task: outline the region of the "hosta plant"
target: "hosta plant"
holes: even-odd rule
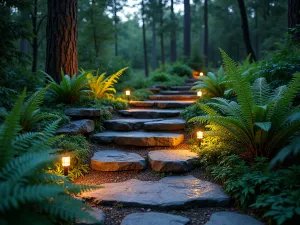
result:
[[[218,72],[216,76],[214,73],[210,72],[207,73],[207,76],[203,76],[201,81],[196,82],[196,85],[191,89],[199,91],[200,90],[204,92],[206,98],[207,97],[223,97],[226,95],[228,95],[228,90],[226,93],[227,88],[226,87],[226,76],[222,67],[218,70]]]
[[[122,74],[128,67],[127,67],[120,70],[114,74],[108,77],[105,77],[105,73],[104,73],[100,75],[93,76],[92,73],[87,73],[88,83],[91,90],[90,95],[98,99],[107,98],[113,98],[116,91],[114,87],[114,86],[118,81],[118,80]]]
[[[10,114],[6,117],[4,122],[0,127],[0,224],[22,224],[26,225],[49,224],[57,224],[64,221],[76,222],[74,220],[83,218],[93,221],[87,212],[82,210],[82,208],[88,208],[81,200],[73,197],[83,191],[87,191],[92,189],[92,187],[77,185],[71,183],[64,177],[46,173],[45,171],[49,165],[51,165],[61,157],[55,153],[51,146],[55,140],[54,135],[58,121],[47,126],[44,131],[33,133],[19,133],[22,129],[19,123],[21,116],[25,93],[24,91],[17,101]]]
[[[83,72],[80,74],[71,76],[62,74],[62,79],[60,83],[58,83],[50,76],[46,74],[46,76],[50,82],[49,89],[50,94],[51,94],[55,101],[62,103],[69,104],[73,104],[77,102],[80,98],[81,96],[85,95],[91,91],[89,90],[88,89],[88,81],[87,76],[90,72]]]
[[[205,135],[213,135],[221,137],[225,140],[234,140],[237,146],[244,150],[248,151],[254,157],[259,156],[272,157],[279,150],[287,145],[295,135],[300,131],[300,110],[299,106],[295,107],[292,106],[293,101],[300,90],[300,73],[295,74],[291,82],[286,86],[281,86],[274,90],[271,89],[264,78],[259,78],[251,85],[242,74],[237,65],[225,52],[221,51],[224,61],[225,71],[237,96],[237,101],[231,101],[221,98],[214,98],[211,103],[203,104],[199,103],[202,110],[205,111],[206,115],[193,118],[191,121],[195,121],[207,123],[208,130]]]

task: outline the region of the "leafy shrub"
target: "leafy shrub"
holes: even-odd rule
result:
[[[245,208],[250,207],[260,208],[265,213],[264,216],[269,218],[272,221],[276,221],[276,224],[295,224],[300,215],[299,208],[300,204],[299,200],[300,176],[300,167],[298,166],[291,167],[287,169],[281,169],[274,171],[269,171],[268,168],[269,164],[266,162],[266,158],[256,158],[255,163],[248,165],[236,155],[232,155],[223,158],[218,165],[211,167],[211,173],[215,179],[224,182],[224,189],[237,201],[235,202]]]
[[[43,132],[29,133],[19,134],[21,127],[19,123],[25,95],[24,91],[18,99],[11,112],[6,118],[0,129],[0,195],[1,199],[0,204],[0,224],[34,224],[38,221],[39,224],[51,224],[55,221],[66,221],[75,222],[75,220],[80,218],[94,221],[87,212],[81,209],[89,207],[84,205],[81,200],[73,197],[81,192],[91,190],[92,187],[72,184],[64,177],[45,173],[46,168],[59,159],[59,155],[55,154],[51,146],[55,140],[54,135],[58,122],[48,125]]]
[[[82,74],[74,75],[71,77],[68,75],[63,75],[62,73],[62,80],[59,85],[51,76],[50,76],[46,74],[47,77],[50,82],[49,89],[49,91],[52,97],[58,102],[68,104],[73,104],[80,100],[80,98],[90,92],[91,91],[87,90],[88,87],[88,83],[87,76],[90,72],[83,72]]]
[[[146,89],[141,89],[134,91],[133,92],[131,96],[130,97],[131,101],[132,100],[140,101],[148,99],[149,95],[152,95],[153,94],[149,89],[145,88]],[[125,96],[124,97],[125,99]]]
[[[300,89],[300,73],[294,75],[294,79],[289,83],[288,87],[282,86],[273,91],[266,82],[264,78],[260,78],[255,81],[252,86],[245,79],[241,74],[236,64],[227,56],[225,52],[222,52],[226,73],[237,96],[237,102],[215,97],[214,102],[204,104],[200,104],[201,109],[206,112],[207,116],[199,116],[190,121],[208,123],[208,130],[206,135],[218,136],[225,141],[233,141],[244,150],[248,151],[253,157],[260,156],[264,156],[268,157],[273,156],[277,151],[286,146],[289,142],[299,130],[300,126],[299,108],[293,108],[292,105],[294,99]]]
[[[226,76],[224,72],[222,66],[218,71],[217,75],[213,74],[215,73],[209,72],[208,71],[207,76],[203,76],[201,81],[197,81],[195,86],[192,87],[193,90],[200,90],[204,92],[204,97],[224,97],[229,94],[229,91],[225,91],[227,90],[226,85]]]
[[[95,107],[96,107],[100,108],[98,107],[108,106],[112,106],[114,110],[119,110],[126,109],[128,108],[128,104],[127,100],[125,100],[121,98],[116,98],[114,99],[103,99],[99,100],[95,103]]]
[[[0,107],[5,107],[3,108],[10,109],[12,107],[13,103],[13,96],[15,96],[18,92],[13,89],[8,88],[0,86]]]
[[[93,76],[92,73],[88,73],[87,75],[89,86],[92,92],[89,94],[95,98],[103,99],[101,98],[113,98],[116,91],[114,87],[114,86],[118,81],[118,80],[122,74],[128,67],[127,67],[120,70],[114,74],[106,78],[105,77],[105,73],[104,73],[100,75]]]
[[[193,118],[199,116],[201,116],[205,114],[204,111],[203,111],[197,101],[196,103],[190,106],[186,107],[182,110],[181,115],[186,121],[188,121]]]
[[[168,72],[170,74],[179,76],[183,77],[184,76],[191,77],[192,75],[192,69],[188,66],[184,64],[178,63],[178,62],[174,64],[169,67]]]
[[[204,67],[203,58],[200,53],[199,49],[200,49],[198,45],[195,45],[193,49],[192,54],[190,58],[187,62],[187,65],[191,68],[196,71],[203,71]]]
[[[89,160],[91,156],[90,146],[89,145],[86,139],[83,135],[73,135],[71,136],[65,136],[58,141],[55,145],[56,148],[61,149],[63,149],[58,152],[62,154],[69,153],[72,157],[71,164],[69,168],[68,178],[72,181],[88,172],[89,168]],[[64,170],[60,162],[58,162],[51,168],[49,168],[48,172],[51,173],[58,175],[63,175]]]

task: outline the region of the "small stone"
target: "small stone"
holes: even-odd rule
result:
[[[95,127],[93,120],[91,120],[85,119],[87,120],[80,120],[72,121],[68,124],[57,130],[56,134],[68,134],[72,135],[79,134],[87,134],[93,132]]]
[[[180,216],[170,214],[153,212],[148,212],[146,213],[136,213],[130,214],[124,218],[124,219],[121,224],[122,225],[185,225],[189,223],[190,219]]]
[[[247,215],[245,215],[233,212],[216,212],[211,215],[210,220],[204,225],[263,225],[263,223],[254,218]]]
[[[195,162],[199,161],[198,160],[198,155],[195,153],[191,152],[188,150],[155,150],[157,151],[152,151],[148,153],[149,162],[151,166],[152,170],[156,171],[157,172],[185,172],[189,171],[195,167]]]
[[[95,222],[83,220],[78,219],[75,224],[78,225],[103,225],[105,220],[106,215],[105,214],[102,210],[96,208],[92,208],[92,210],[87,212],[96,220]]]
[[[103,150],[105,151],[96,152],[92,158],[91,161],[91,167],[93,170],[102,171],[119,171],[138,170],[142,170],[146,168],[146,162],[144,158],[137,154],[123,151],[113,150]]]

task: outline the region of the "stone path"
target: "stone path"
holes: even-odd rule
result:
[[[179,117],[183,108],[193,104],[198,98],[195,91],[190,90],[197,79],[187,79],[184,86],[174,86],[169,89],[162,85],[157,85],[151,88],[153,94],[145,101],[130,101],[130,109],[118,111],[119,117],[115,119],[104,121],[105,132],[91,134],[91,141],[101,145],[101,151],[95,152],[91,160],[91,169],[104,173],[118,173],[124,171],[140,171],[144,170],[162,173],[173,173],[177,176],[168,176],[158,180],[123,179],[126,181],[115,183],[101,183],[102,188],[82,194],[82,198],[90,201],[95,205],[112,207],[117,204],[127,207],[134,207],[160,209],[179,209],[183,210],[190,207],[227,207],[230,202],[230,197],[224,193],[220,186],[211,182],[199,179],[191,175],[183,175],[195,168],[198,160],[199,155],[186,149],[173,149],[184,141],[184,129],[187,122]],[[122,221],[120,225],[181,225],[190,223],[190,219],[183,216],[154,212],[128,214]],[[102,112],[98,109],[82,109],[66,109],[65,114],[78,121],[73,122],[60,130],[59,133],[91,133],[94,126],[89,119],[100,117]],[[248,218],[243,215],[235,215],[220,213],[213,214],[207,225],[221,225],[220,221],[230,221],[230,217],[234,218],[233,221],[242,221],[242,223],[232,223],[233,224],[247,224]],[[97,215],[104,221],[103,212],[99,211]],[[131,152],[132,146],[137,146],[134,152]],[[141,155],[139,149],[147,153]],[[226,225],[231,223],[223,223]]]

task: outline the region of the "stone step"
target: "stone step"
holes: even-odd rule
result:
[[[155,146],[176,146],[183,142],[184,140],[184,136],[185,135],[176,133],[154,132],[133,131],[127,132],[123,132],[105,131],[105,132],[92,135],[92,140],[95,142],[107,144],[105,143],[113,143],[121,145],[142,146],[148,147]]]
[[[121,223],[121,225],[185,225],[190,223],[190,219],[182,216],[175,215],[163,213],[153,212],[146,212],[144,213],[136,213],[130,214],[125,217]]]
[[[155,88],[164,89],[165,90],[169,88],[167,86],[158,84],[159,85],[155,85],[150,88]]]
[[[194,83],[198,81],[201,81],[203,79],[199,78],[189,78],[185,80],[185,83]]]
[[[131,118],[129,119],[122,119],[108,120],[104,121],[104,127],[109,130],[118,131],[130,131],[139,130],[143,128],[145,122],[153,122],[162,120],[162,118],[160,119],[141,119]]]
[[[148,153],[148,157],[150,165],[153,171],[160,172],[172,172],[176,173],[187,172],[191,170],[195,167],[195,163],[199,160],[198,154],[191,152],[188,150],[156,150]]]
[[[229,212],[216,212],[211,215],[210,220],[204,225],[263,225],[265,224],[252,217],[247,215],[239,214],[241,213]]]
[[[92,170],[103,171],[120,171],[137,170],[141,170],[145,169],[147,164],[144,158],[137,154],[123,151],[115,150],[106,150],[94,153],[94,155],[91,160],[91,168]]]
[[[158,88],[150,88],[150,92],[151,90],[153,93],[157,93],[162,89]]]
[[[135,179],[128,180],[124,182],[116,183],[111,183],[101,184],[102,188],[92,191],[83,193],[81,197],[88,199],[99,205],[113,205],[117,203],[124,205],[122,206],[140,207],[163,208],[168,208],[183,209],[187,207],[197,206],[198,207],[221,207],[228,206],[230,199],[228,195],[224,193],[219,185],[206,181],[198,179],[192,176],[175,176],[171,177],[166,177],[158,181],[142,181]]]
[[[172,117],[180,116],[181,110],[177,110],[159,109],[129,109],[127,110],[120,110],[118,111],[121,115],[126,116],[128,116],[138,118],[157,118]]]
[[[191,86],[173,86],[169,88],[172,90],[191,90]]]
[[[160,91],[159,94],[164,95],[197,95],[197,92],[195,91],[172,91],[168,90],[170,91]]]
[[[58,129],[56,133],[59,134],[66,134],[70,135],[83,134],[87,134],[93,132],[95,127],[94,122],[93,120],[86,119],[84,120],[80,120],[72,121],[68,124]]]
[[[197,95],[150,95],[149,98],[151,100],[194,100],[198,99]]]
[[[155,100],[151,101],[147,100],[148,101],[130,101],[130,106],[137,107],[147,107],[163,109],[174,108],[183,108],[191,105],[194,104],[195,101],[194,100],[190,101],[170,101],[172,100],[167,101]]]
[[[168,119],[170,120],[165,120],[153,121],[144,123],[143,129],[149,131],[171,131],[182,130],[185,128],[186,122],[185,120],[181,119]]]
[[[97,108],[69,108],[64,111],[65,115],[69,116],[73,118],[79,119],[92,119],[94,118],[103,116],[103,112],[101,109]],[[106,107],[107,110],[111,112],[113,111],[113,108],[111,107]]]

